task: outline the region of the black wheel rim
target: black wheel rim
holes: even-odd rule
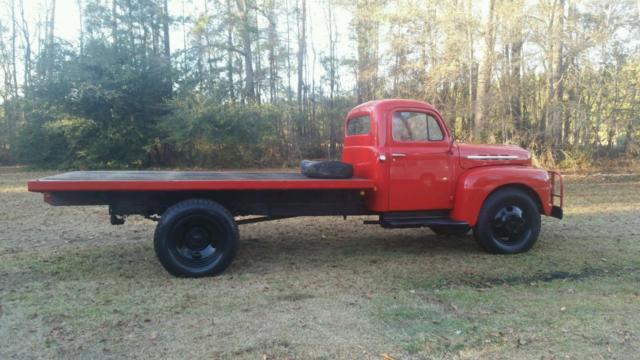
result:
[[[498,241],[506,245],[515,245],[525,240],[528,235],[529,228],[525,211],[521,207],[514,205],[506,205],[497,210],[491,226],[491,231],[494,238]]]
[[[224,234],[224,230],[213,218],[200,214],[194,214],[181,218],[172,228],[169,235],[172,241],[171,251],[178,260],[189,267],[201,267],[209,265],[215,262],[221,257],[224,250],[223,243],[220,239]]]

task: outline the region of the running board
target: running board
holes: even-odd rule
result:
[[[378,221],[367,221],[366,224],[379,224],[385,228],[414,228],[434,226],[461,227],[466,227],[470,226],[466,222],[453,220],[448,217],[448,211],[436,211],[432,212],[424,212],[420,213],[416,212],[394,213],[381,214]]]

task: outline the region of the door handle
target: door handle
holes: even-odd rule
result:
[[[392,156],[394,158],[404,157],[407,155],[403,153],[393,153]]]

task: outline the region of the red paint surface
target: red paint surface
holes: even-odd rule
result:
[[[478,167],[464,172],[457,181],[456,196],[453,209],[450,215],[453,220],[465,221],[471,225],[475,225],[484,200],[494,191],[504,186],[516,186],[526,188],[533,192],[537,195],[544,212],[548,216],[551,212],[551,186],[549,173],[542,169],[520,166],[492,166],[488,167]]]
[[[411,104],[400,104],[389,109],[384,120],[386,128],[391,129],[391,117],[394,112],[408,111],[425,113],[436,119],[443,133],[443,139],[438,141],[404,142],[394,141],[390,131],[387,132],[388,153],[390,154],[388,182],[390,186],[389,208],[398,211],[449,209],[452,205],[451,196],[452,156],[452,144],[446,127],[440,115],[435,109],[418,107]],[[400,157],[394,157],[394,153],[404,155]]]
[[[452,142],[449,132],[439,112],[432,106],[423,102],[408,100],[382,100],[365,103],[355,108],[347,115],[347,120],[358,116],[369,115],[372,122],[370,135],[348,136],[345,130],[343,161],[353,164],[357,176],[372,179],[375,183],[375,192],[368,192],[369,210],[381,212],[444,209],[452,209],[450,217],[475,224],[481,205],[490,193],[503,186],[518,186],[525,187],[537,195],[545,214],[550,214],[551,204],[551,182],[547,171],[531,167],[531,154],[523,148],[512,146],[457,144]],[[406,143],[395,142],[391,134],[391,117],[394,111],[410,111],[423,112],[434,117],[440,125],[444,133],[444,140]],[[497,156],[515,156],[518,158],[506,160],[476,160],[467,158],[474,155]],[[393,159],[393,153],[403,153],[406,157]],[[379,155],[384,155],[387,159],[380,162]]]

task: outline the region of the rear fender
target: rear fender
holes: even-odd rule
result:
[[[476,224],[482,206],[487,197],[497,189],[510,186],[519,187],[536,196],[536,200],[541,206],[541,212],[550,216],[552,207],[550,202],[551,185],[549,173],[545,170],[531,167],[515,166],[491,166],[471,169],[463,173],[457,180],[454,207],[449,216],[454,220],[466,222],[472,226]]]

